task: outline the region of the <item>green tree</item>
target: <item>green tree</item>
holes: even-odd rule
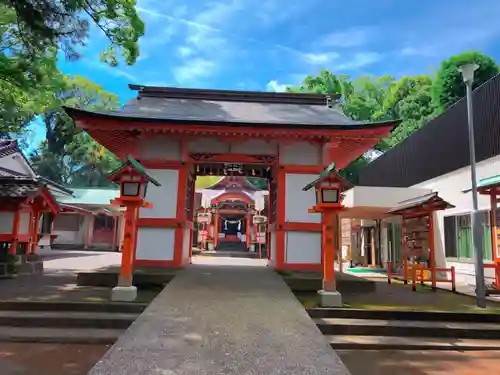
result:
[[[435,105],[444,111],[449,107],[465,96],[465,86],[461,74],[457,69],[462,65],[472,63],[478,64],[479,68],[475,73],[473,88],[480,86],[494,76],[499,72],[498,66],[492,58],[479,52],[472,51],[453,56],[443,61],[438,71],[432,87],[432,94]]]
[[[0,23],[9,28],[8,33],[2,35],[3,52],[16,55],[22,55],[29,59],[44,53],[50,48],[55,47],[62,50],[69,59],[79,58],[76,47],[85,44],[89,34],[89,28],[92,23],[99,28],[109,40],[110,44],[103,54],[103,58],[112,65],[117,65],[116,53],[119,52],[128,64],[133,64],[139,55],[138,40],[144,33],[144,25],[135,8],[136,0],[68,0],[64,1],[44,0],[0,0],[1,13],[5,15],[0,18]]]
[[[37,172],[41,175],[52,180],[65,184],[77,183],[81,185],[99,185],[106,184],[104,176],[119,165],[119,161],[113,155],[99,145],[85,133],[76,128],[71,118],[61,109],[62,104],[78,108],[92,110],[113,110],[119,106],[118,96],[107,92],[100,86],[80,76],[60,76],[61,80],[50,107],[41,116],[45,128],[46,138],[40,145],[38,149],[31,157]]]
[[[392,85],[386,96],[384,104],[384,110],[391,119],[400,119],[402,122],[391,134],[389,138],[383,141],[384,147],[388,148],[397,144],[417,130],[434,116],[439,113],[439,109],[434,106],[432,99],[432,78],[426,75],[403,77]]]
[[[367,122],[397,120],[402,120],[401,124],[393,131],[389,137],[375,146],[375,150],[382,152],[400,142],[416,130],[438,112],[432,101],[432,79],[426,75],[404,77],[398,80],[389,75],[379,77],[372,75],[366,75],[359,77],[352,81],[345,75],[336,76],[324,69],[317,77],[306,77],[302,85],[296,88],[290,88],[289,91],[340,94],[341,98],[338,104],[339,109],[347,116],[353,120]],[[356,184],[359,171],[369,162],[368,156],[361,156],[346,167],[342,172],[344,176]]]
[[[74,0],[64,1],[42,0],[0,0],[0,137],[10,132],[21,132],[36,115],[46,111],[54,100],[54,93],[60,91],[57,87],[60,81],[56,63],[57,52],[61,51],[70,59],[78,59],[77,46],[85,44],[89,34],[89,26],[95,24],[109,40],[109,45],[102,53],[102,59],[113,66],[118,64],[119,53],[127,64],[133,64],[139,55],[138,40],[144,33],[144,26],[135,9],[135,0]]]

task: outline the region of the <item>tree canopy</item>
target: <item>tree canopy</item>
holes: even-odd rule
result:
[[[50,107],[53,100],[53,94],[60,82],[59,75],[56,64],[60,52],[71,60],[79,58],[78,47],[86,44],[89,34],[91,24],[95,26],[110,40],[107,48],[102,51],[101,57],[103,61],[113,66],[117,66],[120,58],[128,64],[134,64],[139,55],[138,39],[144,34],[144,24],[139,17],[135,8],[135,0],[74,0],[64,1],[42,0],[0,0],[0,114],[0,137],[10,132],[19,132],[38,114]]]
[[[110,185],[105,177],[110,171],[117,168],[120,163],[115,156],[106,150],[85,133],[76,128],[71,118],[60,107],[64,105],[89,110],[113,110],[119,106],[118,96],[107,92],[100,86],[83,77],[77,76],[67,76],[59,75],[60,80],[53,94],[53,99],[49,106],[40,116],[45,128],[46,135],[45,139],[39,146],[36,152],[31,156],[34,166],[39,174],[54,181],[68,185],[87,186],[105,186]]]
[[[433,99],[435,103],[441,110],[445,110],[452,105],[465,96],[465,86],[461,74],[457,69],[462,65],[474,63],[480,66],[474,74],[473,89],[481,85],[497,74],[499,70],[497,63],[490,57],[482,53],[473,51],[474,52],[467,52],[453,56],[443,61],[437,73],[433,84],[432,91]]]
[[[347,117],[357,121],[367,121],[400,120],[401,124],[391,133],[389,137],[378,144],[374,149],[383,152],[404,140],[435,116],[441,113],[465,95],[465,86],[458,70],[459,66],[468,63],[477,63],[480,68],[476,71],[473,88],[478,87],[497,74],[499,70],[495,61],[489,56],[476,52],[467,52],[452,57],[442,62],[441,66],[434,79],[430,76],[425,74],[410,76],[405,76],[398,79],[388,75],[378,77],[373,75],[365,75],[352,79],[347,75],[336,75],[326,70],[322,70],[317,76],[307,76],[300,86],[286,88],[292,92],[303,92],[326,93],[336,97],[340,95],[340,100],[336,103],[335,108],[342,111]],[[368,163],[370,158],[364,155],[354,161],[342,171],[343,175],[355,183],[360,170]]]

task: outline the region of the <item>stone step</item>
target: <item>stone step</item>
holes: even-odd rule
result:
[[[50,343],[73,344],[113,344],[124,331],[123,329],[104,329],[60,328],[46,328],[20,327],[0,326],[0,342],[13,342],[36,343]]]
[[[117,312],[126,313],[132,313],[139,314],[143,312],[148,304],[140,303],[103,302],[81,302],[37,301],[32,301],[0,300],[0,311],[6,310],[13,311],[67,311],[90,312],[104,312],[113,313]]]
[[[404,337],[378,336],[339,335],[335,336],[325,336],[331,346],[335,350],[445,350],[468,351],[500,350],[500,340],[486,340],[464,339],[449,338],[429,337]]]
[[[401,310],[372,310],[343,308],[309,308],[307,311],[311,318],[337,318],[360,319],[367,319],[396,320],[429,321],[468,322],[500,323],[500,314],[490,313],[449,312],[441,311],[423,311]]]
[[[258,252],[236,251],[224,251],[218,250],[220,251],[204,251],[199,253],[198,256],[217,257],[223,257],[244,258],[258,258],[259,256]]]
[[[131,325],[140,314],[126,313],[90,312],[60,311],[10,311],[4,310],[0,312],[0,326],[23,327],[28,327],[83,328],[116,329],[126,329]]]
[[[321,332],[326,335],[349,335],[372,336],[391,336],[414,337],[437,337],[460,338],[485,339],[500,339],[500,324],[491,323],[442,322],[420,321],[371,320],[367,319],[343,319],[322,318],[314,320]]]

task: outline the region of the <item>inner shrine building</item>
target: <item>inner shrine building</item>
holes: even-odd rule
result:
[[[397,122],[360,123],[349,119],[333,106],[330,98],[323,94],[258,92],[190,89],[129,85],[139,94],[119,110],[111,112],[94,112],[70,108],[65,108],[76,124],[101,144],[123,160],[127,154],[133,155],[162,186],[149,186],[145,198],[153,204],[153,209],[140,209],[137,224],[135,266],[181,267],[189,263],[192,254],[193,224],[195,217],[195,180],[198,175],[222,175],[222,171],[231,170],[233,175],[263,178],[269,180],[267,200],[269,264],[278,269],[321,270],[321,216],[307,211],[316,202],[315,191],[302,191],[303,187],[334,161],[339,170],[377,144],[381,139],[386,138]]]

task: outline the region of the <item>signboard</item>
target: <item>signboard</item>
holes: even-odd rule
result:
[[[266,242],[266,233],[264,232],[258,232],[256,235],[256,239],[257,243],[261,244],[265,244]]]
[[[253,216],[253,223],[255,224],[259,224],[266,223],[267,221],[267,217],[265,216],[260,215],[257,215]]]
[[[200,223],[205,223],[209,224],[211,221],[211,214],[205,213],[199,213],[197,217],[197,222]]]

